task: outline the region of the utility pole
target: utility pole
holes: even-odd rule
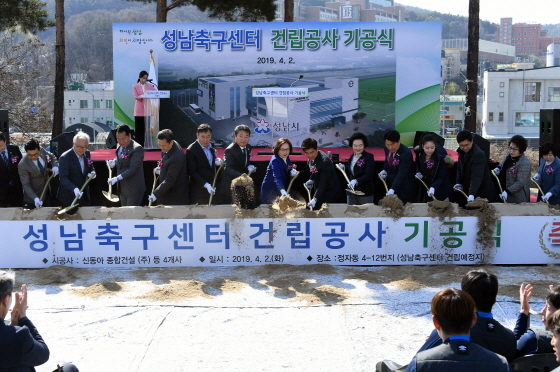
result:
[[[467,61],[466,103],[465,108],[465,112],[464,129],[472,132],[476,132],[477,101],[478,83],[478,64],[479,42],[479,17],[480,5],[479,0],[469,0],[468,42]]]
[[[284,22],[294,22],[294,0],[284,0]]]
[[[56,24],[56,33],[55,50],[56,54],[55,71],[55,83],[54,104],[53,119],[52,136],[53,138],[59,135],[63,132],[64,93],[65,60],[65,35],[64,12],[64,0],[56,0],[55,18]]]

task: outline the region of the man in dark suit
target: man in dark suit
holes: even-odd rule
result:
[[[215,151],[211,144],[212,132],[212,128],[207,124],[200,124],[197,130],[197,140],[190,145],[187,149],[186,155],[187,161],[187,168],[189,172],[190,180],[190,197],[191,203],[202,205],[208,204],[210,195],[215,194],[216,190],[212,186],[217,169],[216,166],[221,165],[221,160],[216,158]]]
[[[36,139],[31,139],[25,144],[24,149],[26,154],[18,164],[18,168],[24,194],[24,209],[31,209],[38,208],[43,206],[50,207],[50,184],[47,189],[43,200],[39,200],[47,181],[50,176],[47,170],[51,170],[53,176],[57,176],[59,171],[58,165],[58,161],[55,155],[40,147],[39,143]]]
[[[0,207],[21,207],[23,200],[23,193],[18,171],[18,164],[22,158],[21,152],[17,146],[6,144],[7,140],[6,135],[2,132],[0,132]]]
[[[17,292],[12,295],[15,279],[15,274],[10,271],[0,271],[0,370],[5,371],[30,372],[35,371],[34,367],[41,365],[47,362],[50,356],[50,352],[45,342],[32,322],[26,315],[27,305],[27,284],[21,285],[21,292]],[[71,363],[67,363],[57,369],[57,371],[66,372],[78,372],[78,369]],[[4,320],[8,313],[12,304],[11,317],[11,321],[10,325],[5,324]]]
[[[227,148],[224,155],[224,171],[220,185],[220,204],[231,204],[232,202],[231,182],[236,178],[255,169],[255,166],[249,164],[251,155],[251,147],[249,143],[251,132],[250,128],[245,125],[238,125],[234,130],[234,143],[230,144]]]
[[[112,168],[116,165],[117,176],[109,179],[107,183],[113,185],[118,183],[119,195],[121,206],[141,206],[145,190],[144,169],[143,170],[144,151],[143,147],[132,139],[132,134],[130,129],[127,124],[122,124],[116,127],[116,137],[119,145],[115,152],[117,158],[109,160],[109,164]]]
[[[172,131],[168,129],[164,129],[157,134],[158,145],[162,152],[162,160],[160,161],[161,167],[158,166],[160,183],[149,197],[149,200],[153,202],[157,201],[159,205],[185,205],[189,204],[189,192],[187,166],[185,156],[182,149],[174,139]]]
[[[468,196],[467,202],[471,202],[477,197],[486,198],[490,202],[495,202],[497,193],[493,183],[488,165],[488,160],[485,154],[477,145],[473,143],[473,137],[471,132],[467,131],[462,131],[457,134],[457,141],[459,145],[458,156],[456,184],[453,188],[458,188],[463,189]]]
[[[415,168],[412,155],[411,150],[400,142],[400,133],[395,130],[389,130],[384,134],[385,146],[385,159],[382,172],[379,173],[381,177],[385,179],[389,189],[386,195],[396,194],[404,203],[409,202],[415,202],[414,197],[416,188],[415,175]]]
[[[341,196],[342,190],[332,161],[325,153],[317,149],[317,141],[311,138],[307,138],[302,141],[301,147],[308,159],[308,165],[310,169],[310,178],[305,184],[307,188],[311,189],[315,186],[315,192],[308,205],[314,209],[320,209],[324,203],[336,203]]]
[[[95,171],[90,157],[90,153],[87,149],[89,142],[89,135],[83,132],[78,132],[73,139],[73,147],[62,154],[59,159],[60,185],[57,197],[64,207],[71,205],[75,197],[79,197],[78,202],[80,206],[89,205],[91,200],[88,186],[84,191],[80,191],[88,178],[95,178]]]

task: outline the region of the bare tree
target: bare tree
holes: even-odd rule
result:
[[[237,21],[243,21],[247,22],[254,21],[273,21],[275,17],[276,7],[274,0],[126,0],[131,1],[147,3],[156,3],[156,22],[167,22],[167,15],[170,10],[187,5],[195,5],[200,11],[208,12],[209,18],[220,18],[230,22]]]
[[[39,86],[48,80],[48,69],[43,68],[50,63],[52,56],[46,46],[36,37],[29,37],[20,33],[8,31],[2,34],[0,38],[0,77],[0,102],[8,108],[12,132],[19,133],[17,137],[12,136],[12,141],[19,144],[31,137],[40,137],[40,133],[51,133],[51,101],[43,94],[39,95]]]

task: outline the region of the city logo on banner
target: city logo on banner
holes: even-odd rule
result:
[[[270,133],[271,131],[271,127],[269,122],[264,119],[261,119],[255,122],[255,132],[262,134]]]
[[[546,255],[555,259],[560,259],[560,253],[556,253],[550,250],[545,242],[545,240],[550,243],[552,249],[560,249],[560,221],[553,221],[549,230],[547,234],[545,234],[546,228],[549,224],[548,222],[544,224],[539,235],[539,240],[540,246],[543,251]]]

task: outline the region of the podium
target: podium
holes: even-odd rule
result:
[[[139,98],[143,98],[145,124],[144,149],[158,149],[157,140],[157,134],[159,131],[159,115],[160,99],[165,98],[170,98],[170,91],[156,90],[147,90],[143,96],[139,96]]]

